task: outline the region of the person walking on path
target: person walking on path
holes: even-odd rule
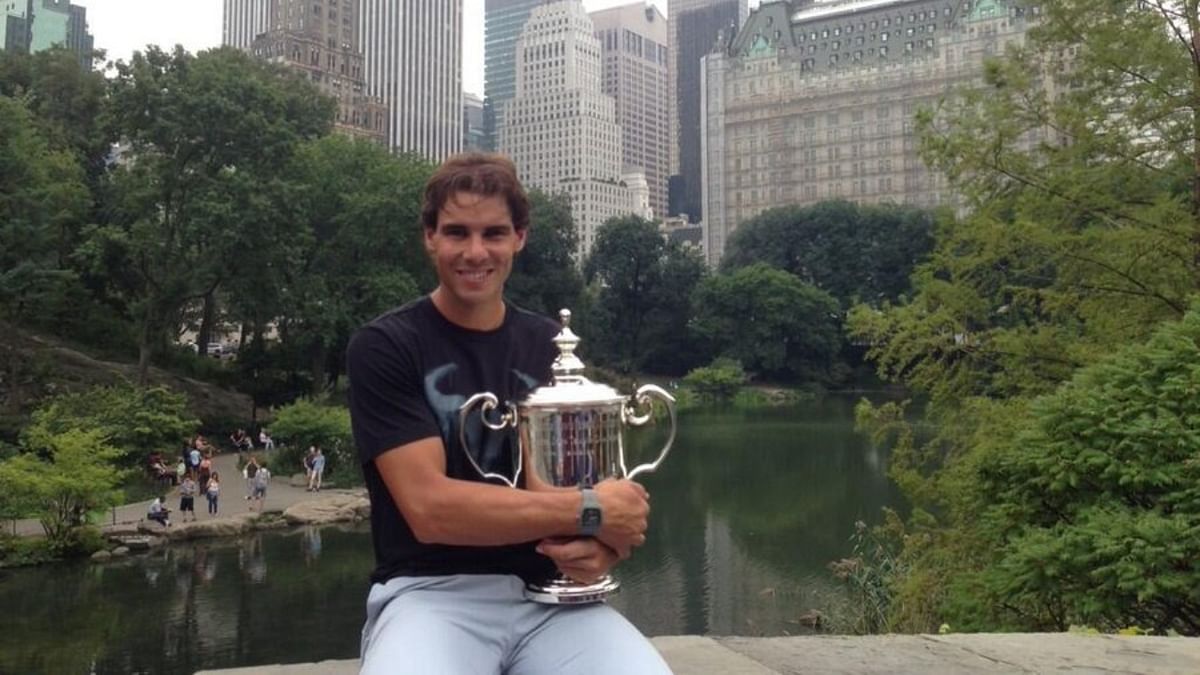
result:
[[[218,500],[220,487],[219,484],[219,473],[213,472],[209,477],[205,491],[208,502],[208,513],[213,516],[217,515],[218,511]]]
[[[307,485],[311,485],[312,477],[313,457],[314,459],[316,452],[316,445],[311,445],[303,459],[303,466],[305,471],[306,483]]]
[[[196,521],[194,501],[198,488],[197,484],[192,473],[188,471],[185,475],[179,486],[180,503],[179,509],[181,522],[187,522],[187,514],[191,514],[191,521]]]
[[[312,457],[311,462],[311,467],[308,486],[308,491],[320,491],[324,471],[326,463],[326,459],[319,445],[315,447],[315,453]]]
[[[271,475],[265,462],[258,469],[253,480],[253,488],[251,505],[250,506],[251,510],[255,510],[255,505],[257,505],[257,510],[261,513],[265,506],[265,501],[266,497]]]
[[[248,501],[253,498],[255,483],[255,477],[260,468],[256,458],[252,454],[249,458],[243,470],[243,475],[246,480],[246,489],[247,491],[245,499]]]

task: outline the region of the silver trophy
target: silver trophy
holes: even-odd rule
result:
[[[459,409],[459,439],[470,463],[485,479],[496,480],[516,489],[523,467],[527,466],[526,487],[533,490],[589,486],[612,477],[633,479],[641,474],[655,471],[670,451],[676,432],[675,399],[662,388],[652,385],[641,386],[631,398],[602,383],[594,383],[583,376],[584,364],[574,352],[581,339],[569,328],[570,310],[560,310],[563,328],[554,340],[560,352],[553,365],[553,382],[534,390],[518,403],[500,402],[495,395],[487,391],[471,396]],[[469,449],[465,431],[468,414],[478,405],[481,422],[495,432],[510,428],[518,433],[519,449],[512,477],[483,470]],[[663,401],[670,420],[669,438],[655,461],[627,469],[622,439],[624,428],[644,426],[653,418],[653,399]],[[575,604],[602,601],[619,589],[619,583],[608,575],[593,584],[581,584],[561,575],[540,583],[527,583],[526,597],[546,604]],[[497,421],[494,413],[497,408],[504,408]]]

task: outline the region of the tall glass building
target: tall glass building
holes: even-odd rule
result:
[[[512,99],[516,91],[516,43],[534,7],[545,4],[546,0],[485,0],[485,77],[484,100],[484,144],[487,149],[497,149],[504,118],[503,108],[506,102]]]

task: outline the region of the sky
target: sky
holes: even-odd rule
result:
[[[157,44],[167,49],[178,43],[193,52],[217,46],[221,42],[222,0],[71,0],[75,4],[87,7],[87,19],[97,47],[106,50],[108,60],[127,60],[133,52],[149,44]],[[464,0],[464,38],[463,42],[464,90],[479,95],[483,93],[484,0]],[[637,0],[582,0],[586,9],[592,11],[629,3]],[[665,15],[668,0],[651,0]]]

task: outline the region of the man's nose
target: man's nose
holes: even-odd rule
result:
[[[485,246],[483,237],[479,235],[469,237],[466,254],[469,259],[476,260],[485,258],[487,255],[487,250]]]

